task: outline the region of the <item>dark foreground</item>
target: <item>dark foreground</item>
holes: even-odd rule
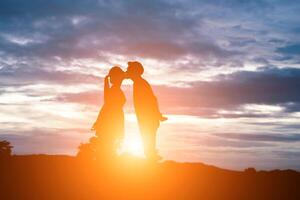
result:
[[[252,200],[265,199],[300,199],[300,173],[290,170],[261,171],[257,172],[250,170],[246,172],[231,171],[196,163],[188,164],[170,162],[156,163],[150,163],[135,158],[125,157],[112,161],[93,162],[66,156],[14,156],[7,160],[2,160],[0,164],[0,199],[6,200],[29,199],[50,200],[61,199],[82,199],[113,199],[117,200],[132,199],[182,199],[186,200],[193,199],[217,199],[232,200],[236,199],[243,200],[247,199]]]

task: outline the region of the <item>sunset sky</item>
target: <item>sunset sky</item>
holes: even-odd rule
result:
[[[200,162],[231,169],[243,169],[251,166],[260,169],[291,168],[300,170],[300,2],[293,0],[206,0],[176,0],[152,1],[130,0],[123,1],[95,0],[53,0],[49,1],[33,0],[0,0],[0,139],[9,140],[14,147],[13,152],[17,154],[25,154],[38,153],[75,155],[79,144],[86,141],[94,134],[90,129],[96,118],[102,103],[103,78],[112,66],[119,65],[125,70],[129,61],[138,59],[145,67],[145,78],[151,83],[159,101],[161,111],[168,116],[169,120],[161,124],[158,134],[158,150],[165,160]],[[138,130],[132,103],[132,83],[126,79],[123,86],[127,100],[125,107],[126,115],[126,139],[123,146],[127,151],[139,154],[140,148]]]

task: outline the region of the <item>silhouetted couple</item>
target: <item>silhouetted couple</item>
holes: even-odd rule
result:
[[[142,76],[144,69],[141,63],[136,61],[132,62],[128,62],[128,67],[126,73],[119,67],[114,67],[110,69],[109,74],[105,77],[104,84],[104,104],[93,127],[97,135],[101,141],[99,145],[103,148],[114,153],[120,145],[124,137],[124,116],[123,107],[126,101],[125,96],[121,88],[122,81],[126,78],[133,80],[133,97],[135,110],[140,132],[144,147],[144,152],[147,158],[154,160],[159,160],[160,158],[156,149],[156,133],[161,121],[168,119],[163,116],[159,110],[158,103],[150,85]]]

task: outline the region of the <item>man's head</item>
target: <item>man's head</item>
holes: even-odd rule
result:
[[[144,69],[141,63],[137,61],[131,61],[127,63],[129,64],[128,65],[126,73],[126,77],[127,77],[134,81],[137,78],[141,77],[142,73],[143,75]]]

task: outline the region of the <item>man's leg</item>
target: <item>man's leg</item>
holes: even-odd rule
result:
[[[147,127],[147,129],[143,130],[141,130],[144,147],[145,156],[150,159],[160,159],[160,158],[157,153],[156,146],[156,134],[157,128],[153,128]]]

